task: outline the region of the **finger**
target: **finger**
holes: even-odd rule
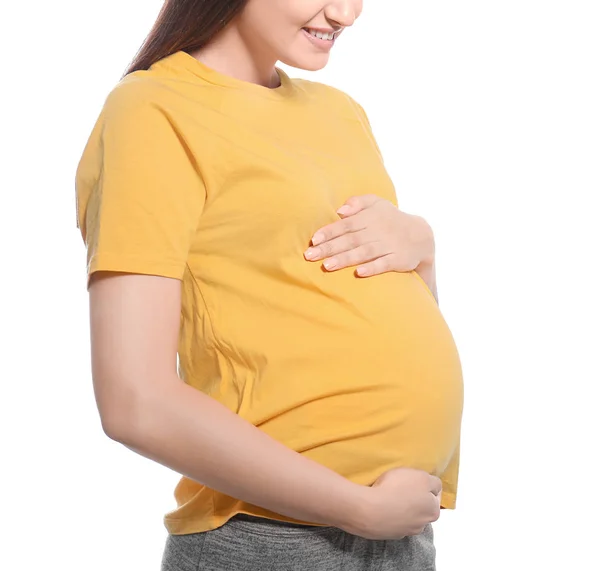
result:
[[[368,194],[366,195],[362,195],[350,197],[336,212],[342,217],[347,217],[357,213],[366,208],[371,206],[381,198],[373,194]]]
[[[430,489],[433,494],[437,496],[437,495],[441,494],[442,490],[442,482],[438,477],[434,476],[430,476]]]
[[[374,260],[385,254],[381,242],[371,242],[341,253],[333,257],[327,258],[323,264],[324,268],[329,271],[333,270],[337,270],[348,267],[355,266]]]
[[[439,503],[436,496],[433,497],[434,503],[433,507],[432,505],[432,510],[429,523],[432,523],[438,521],[440,517],[441,513],[441,511]]]
[[[345,234],[322,243],[318,246],[310,247],[305,253],[306,260],[315,261],[331,257],[356,248],[361,246],[366,242],[367,238],[364,231],[358,231]]]
[[[321,228],[314,234],[311,240],[312,245],[316,246],[333,239],[348,233],[357,232],[365,229],[366,223],[363,216],[359,214],[351,217],[342,219]]]
[[[393,262],[394,258],[394,254],[386,254],[358,267],[356,272],[359,277],[368,277],[385,273],[394,270]]]

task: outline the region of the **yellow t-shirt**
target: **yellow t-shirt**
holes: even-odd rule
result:
[[[335,211],[352,195],[374,193],[397,204],[395,192],[362,108],[340,90],[314,82],[291,79],[280,69],[281,87],[272,89],[224,76],[181,51],[122,79],[108,96],[83,153],[76,175],[78,223],[88,251],[88,271],[109,270],[165,276],[182,280],[182,311],[179,347],[179,374],[186,383],[208,394],[280,442],[360,484],[371,485],[384,471],[401,466],[415,467],[443,478],[442,507],[455,508],[463,395],[461,366],[454,340],[430,291],[415,271],[357,278],[352,268],[330,273],[302,256],[315,230],[340,218]],[[182,477],[175,490],[177,508],[165,515],[164,524],[172,535],[215,529],[237,512],[284,520],[289,519],[237,500]]]

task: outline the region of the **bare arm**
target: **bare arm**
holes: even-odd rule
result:
[[[296,519],[356,530],[364,525],[367,488],[352,483],[338,474],[287,448],[206,395],[182,382],[177,376],[175,366],[180,314],[181,285],[178,280],[153,276],[98,272],[92,276],[90,288],[90,312],[94,390],[104,430],[108,436],[138,453],[198,482],[231,496]]]
[[[433,231],[427,222],[422,217],[416,216],[413,218],[416,227],[415,234],[417,237],[416,242],[422,247],[424,252],[422,260],[415,270],[425,282],[431,291],[437,303],[439,304],[436,280],[435,263],[435,243]]]
[[[435,267],[435,260],[430,263],[426,263],[422,262],[416,269],[417,272],[425,282],[428,286],[432,293],[437,303],[439,304],[438,294],[437,289]]]

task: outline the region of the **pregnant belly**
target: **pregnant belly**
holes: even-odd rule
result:
[[[327,307],[321,307],[317,326],[311,333],[306,321],[298,324],[293,349],[288,348],[287,358],[263,359],[267,363],[259,378],[252,381],[251,399],[243,401],[240,412],[278,440],[358,483],[370,484],[383,472],[394,467],[408,466],[439,475],[444,471],[458,443],[463,403],[463,386],[461,365],[453,337],[433,297],[422,280],[415,274],[386,274],[362,280],[339,273],[325,276],[319,287],[332,303]]]

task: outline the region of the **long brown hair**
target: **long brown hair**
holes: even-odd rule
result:
[[[199,49],[205,45],[235,17],[245,6],[248,0],[165,0],[157,18],[150,32],[123,76],[138,70],[146,70],[157,61],[180,50],[189,52]]]

